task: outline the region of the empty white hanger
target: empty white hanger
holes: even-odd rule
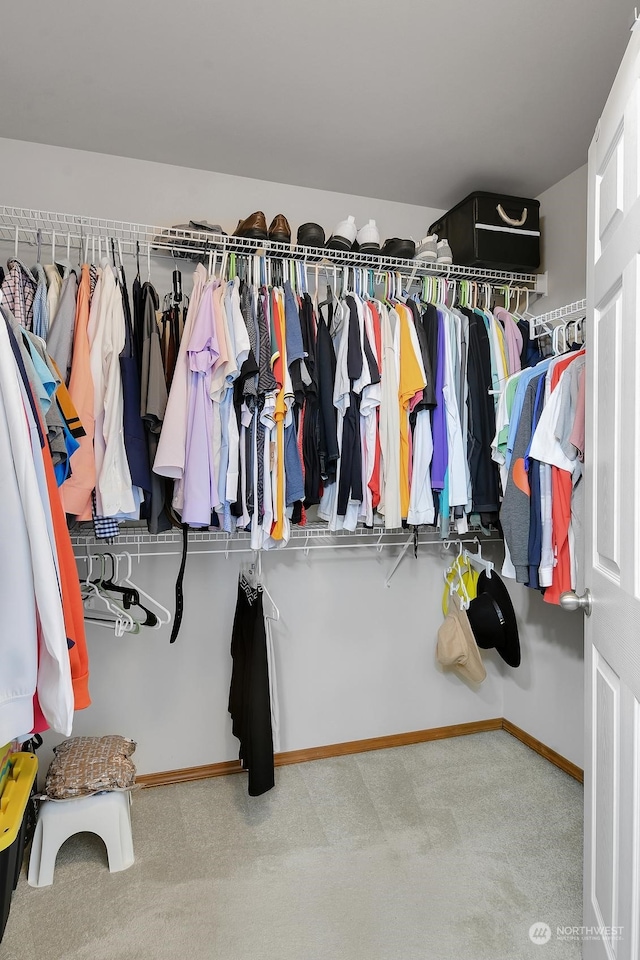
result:
[[[117,562],[121,559],[127,561],[127,575],[121,580],[117,579],[118,583],[128,586],[137,591],[140,596],[144,598],[163,614],[163,618],[158,617],[158,623],[150,629],[159,629],[164,625],[171,623],[172,616],[169,610],[162,605],[153,597],[148,594],[135,583],[131,580],[132,566],[132,558],[130,553],[127,552],[116,556]]]
[[[470,553],[468,549],[465,550],[464,555],[464,559],[479,572],[485,572],[486,576],[490,579],[494,566],[493,562],[482,557],[481,543],[477,540],[477,553]]]

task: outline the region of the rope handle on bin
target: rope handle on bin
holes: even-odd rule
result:
[[[497,204],[496,210],[503,221],[512,226],[517,227],[523,226],[526,221],[528,214],[528,210],[525,206],[522,215],[519,219],[515,219],[508,216],[501,204]]]

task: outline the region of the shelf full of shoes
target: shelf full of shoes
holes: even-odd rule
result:
[[[363,243],[363,249],[353,249],[354,244],[342,242],[336,233],[322,246],[316,224],[303,224],[294,243],[279,239],[264,239],[264,229],[255,230],[260,236],[228,235],[218,226],[202,221],[191,221],[187,224],[166,227],[4,205],[0,205],[0,241],[5,243],[52,244],[83,252],[86,259],[89,249],[93,256],[97,245],[116,243],[121,254],[207,261],[214,267],[227,262],[229,255],[301,262],[308,268],[336,271],[357,268],[372,270],[377,281],[385,274],[396,274],[403,278],[405,289],[416,278],[431,276],[454,280],[468,280],[495,286],[525,289],[537,296],[546,294],[546,274],[513,273],[485,268],[463,266],[448,262],[449,257],[430,254],[428,242],[421,256],[412,241],[391,238],[377,252],[370,243]],[[286,237],[285,233],[272,228],[271,237]],[[371,227],[371,221],[363,230]]]
[[[116,245],[120,255],[146,256],[150,271],[151,257],[208,262],[209,272],[225,275],[231,255],[265,263],[289,260],[302,266],[307,274],[325,272],[328,278],[367,270],[372,282],[381,283],[389,275],[401,278],[401,286],[408,291],[413,281],[427,276],[452,281],[467,281],[509,296],[526,292],[527,298],[546,295],[546,275],[511,272],[453,264],[446,242],[427,236],[417,248],[412,240],[393,238],[380,245],[374,221],[370,221],[358,232],[352,217],[342,222],[326,242],[322,226],[310,222],[299,227],[296,243],[290,243],[289,225],[283,216],[276,217],[269,228],[255,214],[238,224],[236,235],[227,235],[219,225],[200,220],[169,227],[0,205],[0,243],[13,244],[17,253],[19,244],[65,246],[68,260],[74,252],[78,259],[95,259]],[[338,539],[346,546],[404,546],[403,555],[408,546],[407,530],[388,531],[383,527],[359,527],[354,531],[328,531],[326,523],[319,521],[291,531],[292,549],[330,548]],[[214,552],[244,552],[249,535],[239,530],[232,536],[217,530],[190,530],[189,543],[223,542]],[[153,536],[127,521],[117,541],[127,545],[176,545],[181,538],[181,530]],[[436,531],[413,531],[413,544],[446,543]],[[72,535],[74,547],[106,543],[86,533]],[[490,532],[470,525],[469,536],[488,536]]]

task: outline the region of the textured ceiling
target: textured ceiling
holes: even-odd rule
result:
[[[0,134],[5,137],[71,147],[361,195],[446,208],[475,188],[535,196],[585,162],[589,143],[628,40],[632,6],[627,0],[534,0],[270,0],[112,0],[108,2],[23,0],[3,6],[2,23]]]

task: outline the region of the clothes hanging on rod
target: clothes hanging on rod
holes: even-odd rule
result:
[[[254,549],[286,544],[292,524],[305,524],[312,505],[332,531],[383,522],[386,528],[437,523],[446,537],[452,521],[464,533],[471,513],[487,524],[497,521],[499,502],[497,474],[490,452],[500,383],[521,364],[530,362],[522,319],[507,309],[488,310],[491,289],[424,276],[420,294],[403,290],[401,274],[345,267],[332,269],[341,280],[324,303],[307,291],[307,270],[301,262],[231,254],[214,261],[211,276],[198,264],[191,301],[182,292],[182,277],[176,269],[164,311],[149,280],[142,285],[138,271],[133,287],[133,317],[122,265],[111,242],[112,265],[106,258],[88,277],[95,282],[87,298],[85,272],[66,261],[50,335],[87,421],[87,440],[63,495],[79,520],[94,516],[95,532],[114,534],[121,519],[146,519],[151,533],[169,529],[169,511],[189,526],[251,530]],[[20,304],[28,302],[31,280],[14,257],[12,293],[21,282]],[[381,276],[386,281],[383,297],[375,287]],[[89,464],[92,428],[94,457]]]
[[[58,490],[59,483],[49,445],[47,424],[42,409],[53,406],[56,389],[55,378],[47,378],[48,393],[37,370],[50,371],[43,359],[37,368],[29,333],[20,325],[3,300],[0,307],[0,451],[4,464],[13,464],[13,469],[5,470],[3,482],[2,543],[11,543],[11,551],[4,551],[0,579],[0,602],[7,620],[0,634],[2,673],[0,679],[0,739],[4,742],[50,727],[66,736],[70,735],[74,710],[89,706],[88,661],[78,580],[73,551]]]
[[[163,359],[161,336],[158,332],[158,296],[150,282],[142,284],[138,273],[133,285],[133,314],[119,244],[111,243],[111,263],[105,256],[98,267],[86,263],[76,267],[68,258],[58,261],[52,237],[52,264],[30,270],[16,256],[11,259],[1,289],[7,309],[13,308],[21,338],[27,345],[40,382],[38,390],[48,429],[48,439],[65,509],[71,520],[93,521],[96,535],[102,538],[117,536],[120,522],[126,519],[145,519],[152,534],[171,528],[165,479],[150,472],[166,408],[168,371],[165,363],[178,348],[181,329],[180,311],[189,301],[182,294],[180,277],[174,279],[168,356]],[[36,334],[46,333],[46,345]],[[148,341],[145,345],[145,318]]]
[[[562,592],[575,589],[577,580],[576,539],[581,530],[583,487],[581,481],[584,452],[585,378],[585,350],[575,349],[569,353],[547,358],[524,374],[517,374],[506,381],[499,402],[497,426],[493,444],[493,458],[499,463],[504,494],[500,514],[500,519],[505,538],[506,559],[502,572],[533,588],[543,590],[545,602],[558,604]]]
[[[446,303],[447,286],[424,287],[422,296],[374,297],[370,275],[355,271],[322,303],[310,295],[294,272],[280,287],[208,277],[202,264],[197,271],[154,471],[175,480],[173,507],[191,527],[219,526],[228,532],[251,527],[253,548],[277,546],[287,541],[291,523],[306,523],[306,509],[318,503],[318,515],[333,530],[353,530],[358,523],[372,525],[377,514],[390,530],[408,524],[433,523],[439,515],[444,536],[448,534],[450,515],[457,520],[460,533],[468,528],[467,514],[479,512],[487,523],[497,519],[499,505],[497,477],[490,451],[495,412],[487,389],[530,360],[528,339],[518,326],[528,326],[503,309],[502,315],[464,305],[459,311]]]

